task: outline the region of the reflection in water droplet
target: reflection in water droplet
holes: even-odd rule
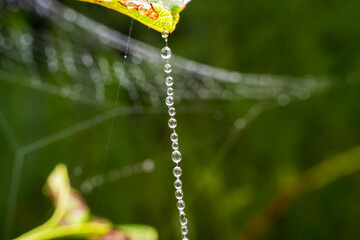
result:
[[[178,150],[179,146],[178,142],[176,141],[172,143],[172,149],[174,150]]]
[[[182,187],[182,181],[180,179],[176,179],[176,181],[174,183],[175,188],[177,189],[181,189]]]
[[[174,89],[170,87],[167,89],[167,94],[171,96],[172,95],[174,94]]]
[[[173,129],[176,128],[177,124],[177,120],[173,118],[170,118],[168,122],[169,127]]]
[[[179,177],[180,177],[182,173],[182,169],[178,166],[174,167],[173,171],[173,175],[178,178]]]
[[[168,112],[171,117],[173,117],[176,113],[176,112],[175,108],[171,107],[172,108],[169,108]]]
[[[169,85],[169,87],[173,85],[174,81],[174,79],[170,76],[168,77],[167,77],[165,82],[168,87]]]
[[[135,9],[136,8],[136,4],[133,2],[129,1],[128,3],[127,1],[127,8],[131,10],[131,9]]]
[[[180,219],[180,223],[183,225],[186,225],[188,221],[187,218],[186,214],[184,212],[180,212],[179,219]]]
[[[175,197],[179,200],[183,198],[184,194],[182,190],[180,189],[175,192]]]
[[[179,151],[175,150],[172,154],[172,159],[175,163],[179,163],[181,161],[182,157],[181,153]]]
[[[138,8],[138,12],[143,15],[144,15],[148,12],[147,11],[144,6],[139,6]]]
[[[185,202],[184,201],[180,199],[180,201],[179,199],[177,203],[177,207],[180,211],[184,210],[185,206]]]
[[[174,98],[172,96],[168,96],[165,101],[166,105],[170,107],[170,106],[174,105]]]
[[[164,39],[169,37],[169,32],[167,32],[166,30],[162,32],[162,38],[164,38]]]
[[[167,47],[162,48],[161,53],[161,57],[164,59],[170,59],[172,55],[172,53],[170,48],[166,46]]]
[[[182,226],[181,229],[182,234],[186,235],[188,232],[188,228],[185,224],[185,226]]]
[[[171,141],[178,141],[178,134],[174,131],[170,136]]]
[[[171,73],[172,71],[172,66],[169,64],[165,64],[164,68],[164,72],[167,73]]]

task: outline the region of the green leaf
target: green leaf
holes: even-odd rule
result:
[[[158,236],[157,231],[153,228],[149,226],[139,225],[122,225],[115,229],[109,220],[102,218],[91,216],[90,211],[85,202],[77,191],[71,187],[67,169],[64,164],[59,164],[48,177],[47,182],[44,188],[45,194],[51,197],[55,207],[55,211],[51,218],[42,225],[22,235],[14,240],[43,240],[54,239],[64,237],[69,237],[104,240],[107,239],[146,240],[157,240]]]
[[[160,32],[166,31],[170,33],[174,31],[180,17],[179,13],[184,9],[190,0],[128,0],[80,0],[83,1],[98,4],[103,6],[117,11],[129,16],[145,25],[150,27]]]
[[[156,230],[152,227],[143,225],[135,225],[137,224],[132,225],[128,224],[130,225],[118,225],[118,229],[119,229],[123,232],[128,236],[129,236],[131,240],[158,240],[158,234]]]

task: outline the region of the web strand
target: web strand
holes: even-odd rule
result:
[[[110,126],[105,152],[103,161],[101,173],[100,176],[102,182],[104,178],[104,176],[106,163],[110,149],[111,138],[115,121],[115,116],[118,106],[121,88],[121,85],[119,81],[119,84],[116,97],[115,104],[113,112],[113,116],[111,121]],[[132,31],[134,21],[132,18],[131,20],[128,35],[126,46],[123,63],[123,68],[122,70],[124,73],[125,69],[127,60],[127,56],[129,48]],[[98,188],[97,193],[94,209],[95,213],[97,209],[100,196],[100,188]]]

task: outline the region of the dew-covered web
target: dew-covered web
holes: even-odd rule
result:
[[[0,129],[14,155],[7,212],[5,219],[5,238],[8,238],[14,221],[20,184],[24,171],[23,167],[26,156],[61,140],[73,138],[78,134],[116,117],[135,115],[146,115],[163,113],[163,101],[165,97],[163,67],[164,63],[160,57],[158,49],[107,27],[56,1],[44,0],[15,1],[1,2],[0,19],[0,80],[14,87],[24,87],[39,94],[53,95],[96,110],[99,114],[85,118],[81,121],[58,131],[45,134],[39,138],[30,140],[18,139],[6,114],[0,108]],[[173,75],[176,80],[177,102],[181,99],[192,101],[213,101],[211,100],[232,101],[253,100],[253,104],[242,112],[231,127],[230,136],[221,149],[225,151],[233,133],[240,131],[261,113],[268,106],[282,106],[294,101],[308,99],[313,93],[322,91],[330,86],[330,82],[311,77],[303,78],[257,74],[248,74],[231,71],[210,66],[177,56],[172,57]],[[83,179],[77,187],[85,194],[105,184],[143,172],[151,173],[155,166],[154,161],[149,157],[110,171],[99,172],[93,176]],[[20,12],[30,14],[35,21],[45,23],[36,28],[25,22],[19,22],[17,16]],[[115,108],[118,85],[126,97],[119,101],[119,106]],[[197,114],[202,110],[180,107],[179,111]],[[81,175],[83,169],[79,165],[71,170],[75,176]],[[1,105],[12,100],[1,97]],[[125,68],[124,53],[127,60]],[[213,166],[219,163],[213,162]]]

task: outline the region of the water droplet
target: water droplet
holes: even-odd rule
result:
[[[168,111],[168,112],[171,117],[175,116],[176,112],[175,108],[174,107],[170,107]]]
[[[309,98],[310,96],[310,91],[308,89],[304,88],[299,88],[301,89],[297,90],[297,93],[296,93],[299,98],[303,100]]]
[[[23,34],[21,37],[21,43],[26,46],[30,46],[33,42],[33,37],[31,35],[27,34]]]
[[[175,168],[174,166],[173,172],[174,176],[178,178],[179,177],[180,177],[182,173],[182,169],[178,166],[176,166]]]
[[[73,172],[74,176],[78,176],[81,175],[82,171],[82,168],[78,166],[74,168]]]
[[[285,106],[289,104],[290,103],[290,99],[288,95],[283,94],[283,95],[278,96],[277,100],[279,105],[281,106]]]
[[[91,192],[93,188],[93,185],[90,183],[92,182],[86,181],[80,185],[82,186],[80,187],[82,192],[87,193]]]
[[[170,136],[171,141],[178,141],[178,134],[175,132],[173,132]]]
[[[179,218],[181,225],[186,225],[188,221],[187,218],[186,214],[184,212],[180,212]]]
[[[176,128],[177,124],[177,120],[173,118],[170,118],[168,122],[169,127],[173,129]]]
[[[164,59],[170,59],[172,55],[172,53],[170,48],[166,46],[167,47],[162,48],[161,53],[161,57]]]
[[[172,86],[174,83],[174,79],[170,76],[167,77],[165,82],[168,87]]]
[[[179,199],[177,203],[177,207],[180,211],[184,210],[185,206],[185,202],[183,200]]]
[[[165,64],[164,68],[164,72],[167,73],[171,73],[172,71],[172,66],[169,64]]]
[[[140,6],[138,7],[138,11],[141,15],[145,15],[147,12],[147,8],[146,10],[144,6]]]
[[[128,3],[127,1],[127,8],[130,9],[135,9],[136,8],[136,4],[133,2],[129,1]]]
[[[181,239],[184,240],[190,240],[185,236]]]
[[[72,9],[69,9],[65,10],[64,14],[64,18],[69,21],[75,22],[77,18],[78,17],[76,12]]]
[[[188,227],[186,226],[182,226],[181,229],[182,234],[186,235],[187,233],[188,235]]]
[[[174,98],[172,96],[168,96],[165,100],[165,102],[167,106],[172,106],[174,103]]]
[[[181,152],[180,152],[176,150],[174,151],[173,151],[172,155],[172,159],[175,163],[179,163],[182,159],[182,157]]]
[[[183,198],[184,194],[182,190],[180,189],[175,192],[175,197],[179,200]]]
[[[167,89],[167,95],[171,95],[170,96],[174,94],[174,89],[170,87],[168,88]]]
[[[166,30],[162,32],[162,38],[164,38],[165,39],[169,37],[169,32],[167,32]]]
[[[235,123],[235,127],[240,130],[244,128],[246,125],[246,121],[244,119],[240,118],[236,120]]]
[[[182,181],[180,179],[176,179],[174,183],[175,188],[177,189],[181,189],[182,187]]]
[[[172,149],[174,150],[178,150],[179,146],[178,142],[173,142],[172,145]]]
[[[85,65],[83,66],[89,67],[93,65],[94,61],[92,57],[89,53],[84,54],[81,58],[82,62]]]
[[[144,159],[143,165],[144,166],[142,166],[145,172],[149,172],[153,171],[153,170],[155,166],[154,161],[151,159],[146,159],[145,161]]]

